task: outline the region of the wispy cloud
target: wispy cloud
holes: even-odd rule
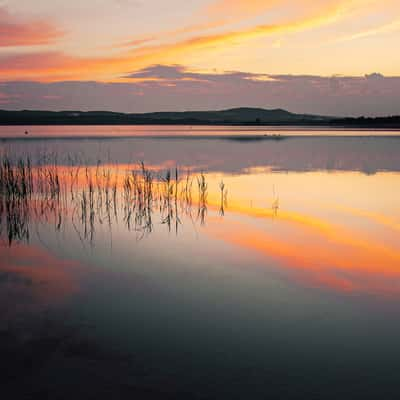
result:
[[[360,31],[354,34],[342,37],[336,41],[340,42],[355,40],[377,35],[390,33],[400,31],[400,18],[390,22],[376,27]]]
[[[151,37],[142,37],[131,40],[127,40],[122,43],[122,47],[135,46],[151,41],[163,41],[172,39],[184,35],[191,34],[200,35],[212,29],[223,28],[227,25],[242,21],[249,18],[262,14],[276,6],[282,4],[282,0],[254,0],[250,1],[244,0],[217,0],[200,9],[197,14],[193,16],[193,21],[179,28],[171,30],[158,32],[154,33]]]
[[[61,53],[52,53],[17,55],[0,57],[0,71],[5,79],[22,79],[56,80],[63,79],[69,80],[86,79],[114,80],[125,71],[142,68],[150,64],[160,63],[183,62],[190,54],[202,52],[211,52],[221,48],[225,49],[245,41],[277,34],[289,33],[301,31],[327,24],[341,17],[348,8],[350,3],[359,0],[343,0],[339,1],[335,0],[315,8],[312,13],[289,21],[273,24],[261,25],[225,32],[199,35],[171,43],[145,45],[119,55],[110,57],[94,57],[90,58],[71,56]]]
[[[164,30],[162,24],[143,36],[129,37],[121,44],[121,36],[117,39],[112,35],[96,42],[97,50],[93,52],[83,52],[79,44],[58,45],[50,48],[32,48],[15,51],[3,50],[0,56],[0,80],[35,80],[43,82],[66,80],[93,80],[107,82],[123,82],[129,72],[157,64],[188,64],[199,67],[226,69],[232,68],[261,71],[274,64],[273,71],[278,72],[282,65],[282,71],[296,73],[300,71],[330,74],[335,72],[358,71],[361,57],[349,62],[353,52],[345,46],[340,59],[330,52],[328,46],[336,42],[338,36],[334,29],[345,24],[352,35],[343,36],[345,41],[396,30],[399,24],[395,22],[354,33],[354,27],[349,28],[350,22],[357,17],[370,15],[371,10],[381,7],[379,0],[300,0],[294,3],[288,0],[215,0],[200,8],[187,18],[187,24]],[[61,34],[54,26],[56,18],[48,19],[52,23],[35,20],[22,20],[0,8],[0,46],[27,46],[54,43]],[[301,54],[302,43],[298,37],[315,38],[309,32],[323,32],[327,36],[323,46],[317,37],[313,51],[309,49],[307,54]],[[378,62],[378,57],[371,68],[387,72],[395,70],[395,65],[385,69],[389,61]],[[356,49],[365,58],[369,50]],[[255,54],[259,49],[264,49],[265,53]],[[227,59],[215,56],[228,54]],[[268,50],[277,57],[269,57]],[[115,46],[110,43],[115,39]],[[392,4],[394,0],[387,0]]]
[[[28,46],[48,44],[53,42],[63,35],[63,33],[53,25],[43,20],[33,19],[19,18],[9,13],[6,8],[0,6],[0,47]]]

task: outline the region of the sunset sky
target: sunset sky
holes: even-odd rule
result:
[[[341,115],[383,115],[400,113],[400,56],[398,50],[400,40],[400,2],[396,0],[185,0],[68,0],[0,0],[0,109],[101,109],[130,112],[165,110],[208,109],[242,106],[279,107],[292,111]]]

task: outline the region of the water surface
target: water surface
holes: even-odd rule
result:
[[[397,398],[400,321],[398,307],[400,296],[400,137],[360,135],[349,132],[336,136],[303,135],[278,139],[245,140],[234,130],[218,137],[182,136],[188,132],[180,127],[177,137],[136,137],[112,138],[106,128],[50,127],[61,137],[34,140],[4,139],[0,144],[2,160],[30,160],[35,189],[29,198],[18,202],[3,191],[0,226],[1,243],[0,252],[2,387],[16,397],[81,398],[193,398],[206,399],[325,398]],[[39,185],[57,174],[59,184]],[[88,128],[93,138],[73,138],[74,133],[88,135]],[[144,196],[151,180],[152,200]],[[28,131],[45,133],[37,126]],[[159,128],[151,128],[155,136]]]

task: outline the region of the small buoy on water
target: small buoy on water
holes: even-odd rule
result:
[[[28,135],[28,131],[26,129],[25,134],[26,135]]]

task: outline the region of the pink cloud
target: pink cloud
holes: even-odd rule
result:
[[[25,46],[39,45],[48,44],[53,42],[62,35],[62,32],[50,23],[48,22],[36,19],[30,20],[19,18],[9,13],[4,7],[0,7],[0,47]]]

